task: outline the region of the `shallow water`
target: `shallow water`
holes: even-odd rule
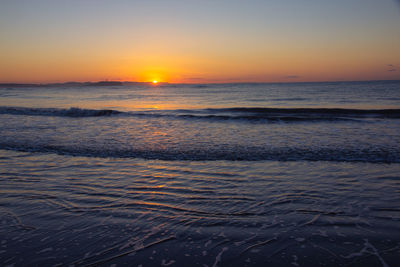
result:
[[[128,85],[114,88],[86,87],[0,88],[0,264],[5,265],[63,265],[196,266],[264,266],[269,265],[396,266],[400,259],[400,117],[400,82],[395,82],[355,83],[211,85]]]
[[[169,161],[134,159],[107,159],[2,151],[0,160],[1,168],[1,248],[0,259],[3,263],[52,265],[57,263],[85,265],[98,262],[106,264],[116,263],[133,265],[160,265],[173,262],[177,265],[210,266],[281,264],[289,265],[295,263],[302,265],[319,264],[337,265],[352,264],[360,265],[385,263],[396,265],[400,251],[399,238],[400,164],[317,162],[298,161],[294,162],[263,161],[249,162],[221,161]]]

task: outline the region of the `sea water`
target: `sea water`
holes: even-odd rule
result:
[[[400,81],[382,81],[377,82],[296,83],[288,84],[159,84],[127,83],[123,85],[90,86],[83,84],[28,86],[7,86],[0,89],[0,264],[5,265],[59,265],[200,266],[336,265],[397,265],[400,258]]]

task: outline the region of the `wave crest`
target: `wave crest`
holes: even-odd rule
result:
[[[119,111],[108,109],[97,110],[91,109],[85,109],[77,108],[73,107],[68,109],[48,108],[36,108],[14,107],[0,107],[0,114],[20,115],[41,116],[54,116],[77,117],[90,117],[107,116],[114,115],[122,113]]]
[[[268,160],[277,161],[318,161],[341,162],[391,163],[400,163],[400,150],[385,151],[379,150],[363,150],[343,148],[304,148],[288,147],[274,148],[270,149],[261,147],[255,147],[251,149],[247,147],[230,147],[223,150],[217,149],[213,147],[207,147],[195,149],[152,149],[134,148],[108,147],[106,150],[101,147],[91,147],[83,145],[76,146],[62,145],[56,145],[32,143],[28,144],[19,142],[5,143],[0,142],[0,149],[27,152],[51,153],[63,155],[108,158],[137,158],[155,160],[164,160],[173,161],[177,160],[200,161],[214,161],[218,160],[235,161],[264,161]]]
[[[289,122],[304,121],[347,121],[345,120],[356,121],[362,119],[400,119],[400,109],[375,109],[371,110],[361,109],[322,108],[272,108],[246,107],[224,108],[213,108],[186,110],[181,109],[177,110],[151,110],[135,112],[126,112],[109,109],[101,109],[101,110],[77,108],[73,107],[68,109],[56,108],[36,108],[14,107],[0,107],[0,114],[39,116],[85,117],[96,117],[118,115],[122,115],[134,117],[153,117],[158,118],[162,117],[176,119],[200,119],[213,121],[230,120],[255,121],[268,121],[272,122],[277,121]]]

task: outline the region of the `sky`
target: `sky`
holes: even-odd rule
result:
[[[166,82],[188,83],[229,82],[291,82],[314,81],[383,80],[400,79],[400,0],[200,0],[119,0],[68,0],[1,0],[0,5],[0,82],[38,83],[111,80],[149,82],[155,80]]]

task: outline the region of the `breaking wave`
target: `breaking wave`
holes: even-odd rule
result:
[[[190,149],[186,148],[180,149],[162,149],[134,148],[108,147],[107,148],[94,146],[93,147],[82,145],[76,146],[33,143],[28,144],[19,142],[5,143],[0,142],[0,149],[27,152],[52,153],[62,155],[107,158],[135,158],[157,160],[164,160],[173,161],[177,160],[194,161],[214,161],[218,160],[235,161],[315,161],[348,162],[385,163],[400,163],[400,150],[394,149],[390,151],[380,150],[363,150],[340,147],[322,148],[314,148],[282,147],[278,148],[252,147],[253,148],[235,146],[222,148],[207,146],[203,148]]]
[[[35,116],[45,116],[80,117],[86,117],[103,116],[107,116],[114,115],[122,113],[115,110],[106,109],[98,110],[89,109],[73,108],[66,109],[50,108],[36,108],[14,107],[0,107],[0,114],[22,115]]]
[[[83,117],[94,117],[122,115],[126,116],[147,117],[162,117],[178,119],[193,119],[216,120],[234,120],[257,121],[263,120],[268,121],[282,121],[286,122],[305,121],[328,121],[345,120],[356,121],[362,119],[400,119],[400,109],[372,109],[374,110],[358,109],[324,108],[266,108],[248,107],[226,108],[219,109],[215,108],[186,110],[151,110],[135,112],[126,112],[109,109],[105,109],[97,110],[93,109],[71,108],[67,109],[51,108],[36,108],[14,107],[0,107],[0,114],[40,116]]]

